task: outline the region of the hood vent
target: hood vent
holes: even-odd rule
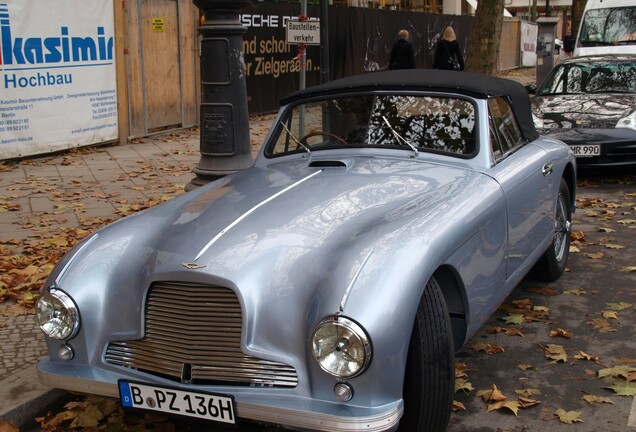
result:
[[[311,161],[309,164],[309,167],[324,168],[328,167],[339,168],[346,168],[347,166],[348,165],[344,162],[339,160],[319,160],[315,161]]]

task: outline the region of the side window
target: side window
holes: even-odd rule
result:
[[[491,154],[495,161],[499,160],[503,155],[498,139],[497,134],[491,117],[490,124],[490,134]]]
[[[581,93],[582,91],[581,85],[583,80],[583,73],[580,67],[572,66],[567,72],[567,93]]]
[[[500,147],[500,151],[505,154],[517,147],[521,146],[524,142],[516,119],[509,105],[505,99],[501,97],[496,97],[488,100],[489,113],[496,137]],[[496,157],[495,149],[493,147],[493,153]]]

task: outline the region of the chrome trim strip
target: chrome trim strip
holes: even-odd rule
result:
[[[300,429],[329,432],[348,432],[363,431],[378,432],[391,430],[397,426],[404,410],[402,400],[396,407],[386,412],[373,416],[364,417],[336,416],[313,412],[303,411],[286,408],[264,406],[248,403],[237,403],[237,412],[239,417],[271,424]]]
[[[238,417],[265,423],[318,431],[333,432],[350,432],[361,431],[378,432],[390,430],[396,427],[403,414],[404,408],[402,401],[395,407],[383,413],[372,416],[363,417],[337,416],[286,408],[267,406],[250,403],[236,402]],[[72,392],[95,394],[108,397],[119,398],[118,384],[97,382],[74,377],[69,377],[47,373],[38,369],[38,375],[40,382],[48,386],[62,389]]]
[[[372,248],[371,250],[364,259],[357,270],[344,293],[343,297],[340,304],[339,312],[343,312],[351,290],[364,266],[365,266],[367,262],[374,250]]]
[[[194,260],[198,260],[213,244],[227,232],[259,208],[270,202],[276,198],[302,183],[319,174],[324,170],[321,169],[294,183],[256,205],[243,214],[221,231],[205,245],[201,251],[196,256]]]
[[[60,282],[64,275],[67,270],[70,266],[86,247],[99,237],[99,233],[95,233],[93,236],[86,240],[86,242],[80,247],[66,264],[55,279],[54,283],[59,286]]]

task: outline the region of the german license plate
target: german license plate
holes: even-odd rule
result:
[[[601,152],[600,151],[600,145],[596,144],[589,145],[570,145],[576,157],[587,157],[600,156]]]
[[[236,424],[234,401],[232,397],[222,395],[179,390],[119,380],[119,386],[120,400],[123,407],[133,408],[156,411],[214,421],[232,424]]]

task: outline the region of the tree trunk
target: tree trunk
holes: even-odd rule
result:
[[[533,0],[532,2],[530,18],[530,21],[536,23],[537,19],[537,0]]]
[[[481,0],[478,5],[475,15],[475,22],[473,30],[468,42],[467,57],[465,67],[466,71],[482,73],[495,76],[498,71],[498,60],[503,18],[504,4],[504,0]]]
[[[577,37],[580,24],[582,17],[583,12],[586,6],[587,0],[572,0],[572,14],[571,29],[571,33],[575,38]]]

